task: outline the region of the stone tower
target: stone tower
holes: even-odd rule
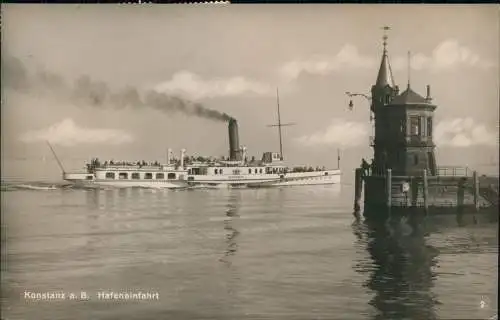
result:
[[[394,80],[389,60],[387,48],[387,35],[384,35],[382,58],[375,85],[371,88],[372,103],[371,107],[375,120],[375,136],[370,139],[370,143],[374,151],[374,170],[380,173],[391,167],[393,175],[422,175],[422,169],[427,169],[430,175],[435,175],[436,165],[434,151],[435,146],[432,139],[433,117],[436,106],[431,103],[430,86],[427,86],[427,96],[424,98],[411,89],[409,80],[406,90],[399,95],[399,89]]]

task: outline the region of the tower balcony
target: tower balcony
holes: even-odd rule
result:
[[[432,137],[433,136],[410,135],[405,137],[405,141],[407,145],[420,146],[434,146],[434,145]]]
[[[372,135],[373,136],[369,136],[369,146],[373,148],[376,144],[379,145],[390,145],[395,146],[393,145],[405,146],[409,145],[416,146],[433,146],[432,137],[416,136],[411,136],[395,135],[383,138],[383,139],[380,138],[376,139],[376,137]]]

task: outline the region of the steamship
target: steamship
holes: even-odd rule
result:
[[[66,173],[50,144],[49,145],[63,173],[63,179],[77,185],[90,186],[96,185],[122,187],[140,187],[181,188],[201,186],[206,187],[259,187],[340,184],[341,172],[340,168],[335,169],[315,168],[308,166],[298,166],[292,167],[285,165],[283,158],[281,132],[281,127],[288,124],[281,124],[278,99],[278,125],[271,125],[279,128],[280,152],[264,152],[260,161],[253,158],[248,160],[246,148],[239,145],[238,122],[232,118],[228,121],[229,143],[229,157],[225,159],[201,158],[186,157],[185,149],[181,150],[180,159],[174,159],[171,149],[168,149],[166,164],[161,164],[157,161],[153,163],[139,162],[132,163],[107,161],[103,163],[94,158],[84,171]]]
[[[179,159],[174,159],[171,149],[168,149],[166,164],[139,162],[120,162],[106,161],[102,163],[97,159],[92,159],[84,171],[76,172],[65,172],[55,153],[54,154],[63,172],[63,179],[80,186],[146,187],[152,188],[183,188],[199,186],[204,187],[262,187],[283,186],[340,184],[341,169],[314,168],[306,166],[300,166],[290,167],[285,164],[281,153],[275,152],[264,152],[261,160],[248,160],[246,148],[238,146],[238,125],[236,119],[231,119],[228,126],[230,151],[227,159],[200,158],[187,157],[185,148],[181,150]]]

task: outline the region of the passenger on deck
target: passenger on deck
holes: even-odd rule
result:
[[[363,170],[363,176],[368,176],[369,174],[369,169],[370,167],[367,161],[363,158],[362,159],[361,167]]]

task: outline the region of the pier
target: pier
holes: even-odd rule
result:
[[[415,175],[405,176],[392,174],[392,170],[388,168],[385,174],[363,175],[363,168],[356,169],[356,175],[355,186],[355,203],[354,208],[355,212],[360,212],[363,203],[364,208],[370,208],[364,213],[388,212],[394,214],[416,213],[432,214],[489,213],[498,213],[498,177],[479,177],[478,173],[467,168],[452,167],[438,168],[437,175],[427,175],[427,171],[423,170],[421,175]],[[361,197],[364,190],[364,199]]]
[[[421,96],[410,87],[410,68],[408,64],[408,81],[406,90],[400,93],[392,74],[387,46],[388,35],[384,33],[382,58],[375,84],[371,87],[371,94],[345,92],[350,97],[349,108],[353,107],[353,97],[365,98],[370,104],[370,121],[372,122],[374,135],[368,140],[373,150],[373,158],[370,164],[363,159],[360,167],[355,170],[354,213],[358,214],[364,204],[364,216],[382,215],[382,213],[404,215],[413,213],[434,214],[456,214],[488,212],[498,216],[498,177],[487,177],[468,167],[438,167],[435,158],[435,144],[433,139],[434,113],[437,107],[432,101],[430,85],[426,86],[426,97]],[[384,26],[384,31],[391,29]]]

